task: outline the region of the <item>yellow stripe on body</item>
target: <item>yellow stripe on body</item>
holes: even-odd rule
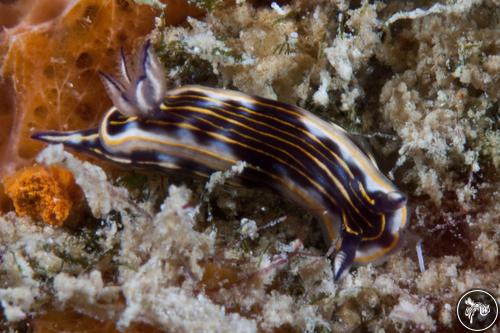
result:
[[[88,141],[91,141],[97,139],[99,137],[98,133],[94,134],[93,134],[85,136],[81,136],[80,140],[81,139],[86,140]]]
[[[357,192],[352,185],[353,184],[349,184],[349,186],[352,192],[354,197],[361,203],[366,203],[366,202],[361,195],[361,198],[360,196]],[[379,212],[374,209],[374,207],[367,206],[366,208],[371,212],[374,214],[378,214]],[[369,226],[373,227],[372,225]]]
[[[344,226],[346,232],[354,235],[359,236],[360,233],[355,231],[354,230],[350,228],[346,215],[344,210],[342,210],[342,222]]]
[[[132,162],[130,161],[132,160],[128,159],[121,158],[107,154],[100,150],[96,148],[90,148],[90,150],[99,155],[105,156],[107,158],[113,161],[125,164],[129,164]]]
[[[305,151],[301,148],[298,148],[305,153],[314,160],[316,164],[320,166],[324,171],[326,171],[330,178],[335,184],[335,185],[339,190],[350,205],[355,211],[369,226],[373,227],[369,220],[363,215],[353,203],[349,194],[345,188],[342,184],[331,172],[323,163]],[[163,110],[166,111],[170,109],[175,110],[179,110],[186,109],[195,112],[210,114],[225,120],[231,123],[230,119],[216,114],[211,111],[204,108],[184,106],[174,107],[167,106],[163,104],[159,107]],[[291,125],[309,135],[313,135],[308,132],[303,130],[298,127],[294,126],[288,122],[283,122],[289,126]],[[339,157],[325,146],[324,148],[335,156],[340,161],[345,164]],[[294,146],[300,147],[288,141],[284,141]],[[168,98],[175,98],[178,96],[170,96],[169,94]],[[192,98],[200,97],[195,95],[191,95]],[[216,103],[222,103],[217,100],[212,100]],[[260,134],[264,134],[264,133],[256,131]],[[349,170],[346,164],[345,168]],[[278,138],[274,136],[268,135],[275,138]],[[353,174],[349,171],[350,172],[353,179]],[[247,119],[252,119],[250,118],[244,117]],[[314,135],[313,138],[317,139]],[[338,203],[335,203],[338,207]],[[274,117],[270,117],[274,119]]]
[[[156,143],[162,145],[170,146],[194,151],[202,155],[206,155],[216,159],[222,161],[232,164],[236,164],[237,160],[232,160],[227,158],[223,158],[216,154],[210,152],[205,149],[200,149],[189,145],[162,140],[148,137],[139,135],[130,135],[125,137],[121,139],[111,139],[107,136],[103,135],[102,138],[106,145],[111,146],[118,146],[123,143],[129,141],[138,140],[142,140],[147,142]]]
[[[109,121],[109,124],[114,125],[121,125],[136,121],[139,119],[137,116],[132,116],[134,117],[127,117],[125,120],[121,121]]]
[[[302,116],[307,116],[303,119],[311,118],[313,124],[317,127],[323,130],[323,132],[331,134],[333,138],[332,141],[337,141],[342,142],[347,149],[362,166],[363,171],[368,173],[370,176],[376,183],[387,191],[393,190],[393,188],[381,177],[374,173],[373,166],[367,163],[365,155],[360,151],[358,147],[350,143],[350,139],[348,139],[343,135],[339,135],[326,129],[322,123],[323,121],[308,111],[302,109],[298,112],[289,109],[274,105],[258,101],[241,93],[231,92],[226,90],[200,87],[198,86],[187,86],[175,89],[171,92],[180,91],[196,91],[202,93],[210,92],[217,95],[229,98],[238,99],[253,104],[261,105],[275,109],[295,116],[299,115]],[[349,146],[354,146],[352,150]]]
[[[371,262],[393,250],[398,243],[399,239],[399,232],[394,234],[393,233],[394,239],[389,246],[385,247],[371,255],[365,257],[361,256],[355,258],[354,262],[363,264]],[[405,226],[407,219],[407,208],[402,206],[401,211],[402,219],[401,229]]]
[[[264,103],[240,93],[224,91],[219,89],[206,88],[194,86],[186,86],[173,91],[195,91],[204,94],[208,92],[221,96],[244,101],[253,104],[261,105],[296,116],[299,116],[301,120],[309,120],[326,134],[331,134],[330,138],[333,142],[337,141],[342,142],[344,146],[357,162],[361,164],[361,170],[367,173],[370,178],[387,192],[395,190],[382,175],[376,166],[375,161],[367,156],[341,132],[339,135],[325,127],[325,123],[314,115],[306,110],[300,109],[301,112],[296,112],[286,108],[266,103]],[[332,154],[352,178],[354,177],[348,166],[342,159],[329,149],[315,136],[308,132],[290,123],[271,116],[261,114],[243,106],[238,106],[237,108],[252,114],[256,114],[293,127],[306,135],[315,141]],[[169,98],[183,97],[183,96],[200,99],[204,99],[212,102],[222,104],[233,108],[235,107],[220,100],[204,96],[190,95],[168,95]],[[359,188],[363,197],[371,204],[375,203],[373,199],[368,195],[362,183],[360,181]],[[351,206],[365,221],[368,225],[373,226],[357,209],[353,204],[349,198],[348,200]],[[405,209],[404,216],[400,222],[402,228],[406,223],[406,207]],[[377,236],[380,236],[385,227],[385,215],[381,214],[384,226]],[[376,236],[367,238],[373,240]],[[323,156],[323,154],[315,150]]]
[[[224,106],[244,111],[248,113],[267,118],[293,128],[301,132],[320,145],[333,156],[349,176],[354,179],[354,176],[345,161],[323,144],[318,138],[302,128],[294,125],[294,124],[269,115],[263,114],[242,106],[234,106],[220,100],[212,98],[208,96],[188,95],[169,95],[168,98],[181,98],[185,97],[205,100],[216,104],[220,104]],[[236,116],[266,127],[270,128],[286,135],[290,136],[292,135],[288,132],[272,126],[266,123],[246,116],[242,114],[232,112],[231,110],[221,109],[219,110]],[[328,158],[314,146],[308,142],[297,137],[295,138],[300,140],[313,149],[319,154],[325,158]],[[297,114],[300,118],[305,115]]]
[[[402,221],[404,222],[401,224],[401,228],[402,228],[406,225],[407,219],[407,210],[406,206],[403,206],[401,209]]]
[[[248,135],[242,133],[232,128],[228,129],[214,123],[206,119],[197,116],[193,116],[193,118],[206,123],[220,130],[232,132],[237,134],[247,139],[254,141],[272,148],[277,150],[285,154],[297,162],[303,167],[307,169],[305,165],[299,160],[291,154],[285,150],[262,141]],[[204,109],[193,107],[179,107],[179,109],[175,107],[166,107],[161,110],[171,110],[175,109],[181,111],[181,109],[187,109],[194,112],[208,114],[225,120],[226,121],[236,124],[241,125],[241,127],[246,128],[262,135],[266,135],[267,133],[262,133],[243,124],[233,121],[230,119],[220,116],[210,111],[206,112],[202,112],[206,110]],[[272,135],[267,134],[268,136],[286,143],[290,143],[285,140],[279,138]],[[181,117],[181,118],[189,120],[192,117],[176,113],[176,115]],[[147,121],[145,122],[157,123],[161,124],[161,121],[156,121]],[[200,109],[198,111],[193,109]]]
[[[364,188],[360,182],[358,186],[362,195],[368,203],[370,203],[372,206],[375,205],[375,200],[370,197],[366,192]]]
[[[397,233],[393,235],[394,238],[390,245],[381,249],[373,254],[366,256],[356,256],[353,263],[357,263],[364,264],[372,262],[388,253],[389,252],[394,249],[394,247],[398,244],[399,238],[399,233]]]
[[[380,229],[378,234],[374,236],[368,237],[363,237],[362,240],[365,241],[371,241],[380,238],[385,230],[386,222],[385,214],[381,213],[379,215],[381,218]]]

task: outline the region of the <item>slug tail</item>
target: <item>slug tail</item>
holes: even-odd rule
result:
[[[63,132],[50,131],[34,133],[31,137],[32,139],[52,144],[62,144],[67,147],[74,149],[78,151],[87,152],[100,155],[103,150],[99,137],[97,129],[88,129],[90,130]]]

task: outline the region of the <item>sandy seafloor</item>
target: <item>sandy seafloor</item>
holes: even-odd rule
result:
[[[496,0],[403,1],[293,1],[272,5],[265,1],[198,1],[192,1],[206,12],[171,27],[157,9],[153,30],[128,40],[137,50],[145,36],[151,39],[166,69],[170,86],[195,84],[232,89],[298,105],[344,127],[369,145],[381,169],[408,196],[411,216],[399,250],[380,264],[354,268],[341,281],[333,283],[330,260],[322,257],[326,250],[319,226],[309,213],[269,190],[227,186],[223,181],[232,175],[214,175],[210,183],[184,175],[131,172],[52,146],[42,151],[36,158],[40,165],[60,165],[70,170],[85,196],[85,220],[70,226],[54,227],[30,217],[20,217],[7,205],[0,219],[0,297],[2,312],[0,330],[49,332],[50,323],[37,319],[53,311],[83,314],[125,330],[138,321],[165,332],[451,332],[461,330],[454,311],[459,295],[472,288],[485,288],[500,298],[500,209],[499,198],[500,134],[499,130],[500,64],[500,3]],[[2,144],[15,147],[20,141],[16,130],[28,118],[19,116],[31,95],[23,90],[22,72],[12,70],[12,44],[25,36],[21,32],[11,39],[13,26],[2,32],[2,88],[10,82],[14,108],[4,104],[1,114],[12,113],[10,132],[2,137]],[[2,148],[2,176],[11,175],[15,169],[34,163],[40,146],[31,156]],[[420,243],[424,265],[419,265],[416,248]],[[53,24],[71,12],[67,10],[46,24]],[[261,227],[275,220],[285,221],[267,229]],[[42,128],[73,128],[60,123]],[[89,1],[68,1],[69,8]],[[101,106],[91,124],[105,110]],[[162,6],[154,1],[141,1],[153,6]],[[92,1],[98,7],[110,1]],[[499,332],[498,322],[490,331]]]

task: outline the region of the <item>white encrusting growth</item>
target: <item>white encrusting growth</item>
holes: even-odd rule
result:
[[[335,68],[336,72],[341,79],[348,82],[352,79],[354,70],[353,65],[349,57],[349,56],[352,51],[352,46],[349,39],[336,38],[333,43],[331,47],[325,49],[325,53],[330,64]]]
[[[399,302],[392,310],[389,314],[388,318],[395,322],[404,322],[411,321],[416,324],[418,328],[424,331],[433,331],[436,329],[436,325],[435,321],[429,314],[426,308],[425,304],[420,303],[416,303],[414,299],[406,298],[400,298]]]
[[[228,179],[235,177],[241,174],[248,165],[245,161],[238,161],[237,163],[231,166],[228,170],[224,171],[218,171],[213,173],[208,180],[205,185],[206,194],[210,194],[214,189],[217,186],[223,185]]]
[[[81,187],[87,199],[88,204],[94,216],[99,217],[107,216],[113,210],[119,211],[123,205],[130,205],[128,198],[128,192],[125,188],[112,185],[108,182],[106,174],[102,169],[87,162],[82,162],[69,153],[65,152],[62,144],[49,146],[39,154],[36,160],[38,163],[46,165],[60,164],[66,168],[74,174],[76,183]],[[143,215],[149,215],[148,212],[143,211],[140,207],[135,206],[136,213]]]
[[[105,286],[101,272],[97,270],[95,270],[86,275],[76,278],[65,273],[61,273],[55,276],[53,286],[57,299],[63,304],[71,300],[78,300],[79,303],[90,304],[96,304],[99,300],[103,300],[107,299],[108,301],[119,298],[119,288],[112,286]]]
[[[217,68],[236,64],[246,66],[254,64],[255,60],[253,55],[244,52],[240,54],[234,52],[234,50],[226,45],[225,42],[217,38],[217,34],[211,29],[210,25],[205,22],[197,20],[188,16],[187,21],[192,29],[192,33],[189,37],[182,34],[176,33],[175,29],[171,31],[172,35],[165,36],[164,43],[168,44],[170,40],[180,43],[186,52],[207,61],[211,64],[215,74],[220,74]],[[176,76],[169,76],[175,80]]]
[[[314,94],[313,97],[313,101],[317,104],[322,106],[325,107],[328,105],[329,101],[328,90],[331,84],[332,79],[328,71],[324,70],[323,69],[320,73],[320,79],[321,83],[318,89]]]
[[[388,26],[397,21],[403,19],[415,19],[427,16],[432,14],[449,13],[462,13],[468,11],[472,7],[477,4],[481,3],[484,0],[457,0],[455,3],[451,4],[444,5],[440,3],[436,3],[428,9],[424,10],[419,8],[408,12],[399,12],[393,15],[385,22],[385,26]]]
[[[271,4],[271,8],[279,15],[286,15],[288,12],[288,10],[283,9],[280,5],[275,2],[272,2]]]
[[[240,231],[243,238],[249,238],[253,240],[257,238],[258,236],[258,230],[257,225],[255,220],[253,220],[246,218],[242,218],[240,221]]]

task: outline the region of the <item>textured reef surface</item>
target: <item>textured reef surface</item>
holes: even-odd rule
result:
[[[460,328],[455,315],[455,304],[464,291],[479,286],[500,297],[500,194],[500,110],[500,4],[498,0],[403,1],[327,0],[306,1],[218,0],[17,0],[0,2],[0,259],[0,331],[87,332],[98,325],[102,332],[307,332],[453,332]],[[29,138],[34,131],[82,129],[95,126],[111,103],[98,77],[98,71],[115,73],[120,47],[128,54],[136,53],[149,38],[166,69],[169,87],[190,84],[223,87],[295,104],[347,129],[370,147],[380,167],[408,197],[412,213],[399,250],[382,263],[354,268],[335,284],[319,226],[309,214],[269,190],[226,185],[239,170],[214,173],[208,181],[183,175],[131,170],[64,150],[62,146],[47,147]]]

